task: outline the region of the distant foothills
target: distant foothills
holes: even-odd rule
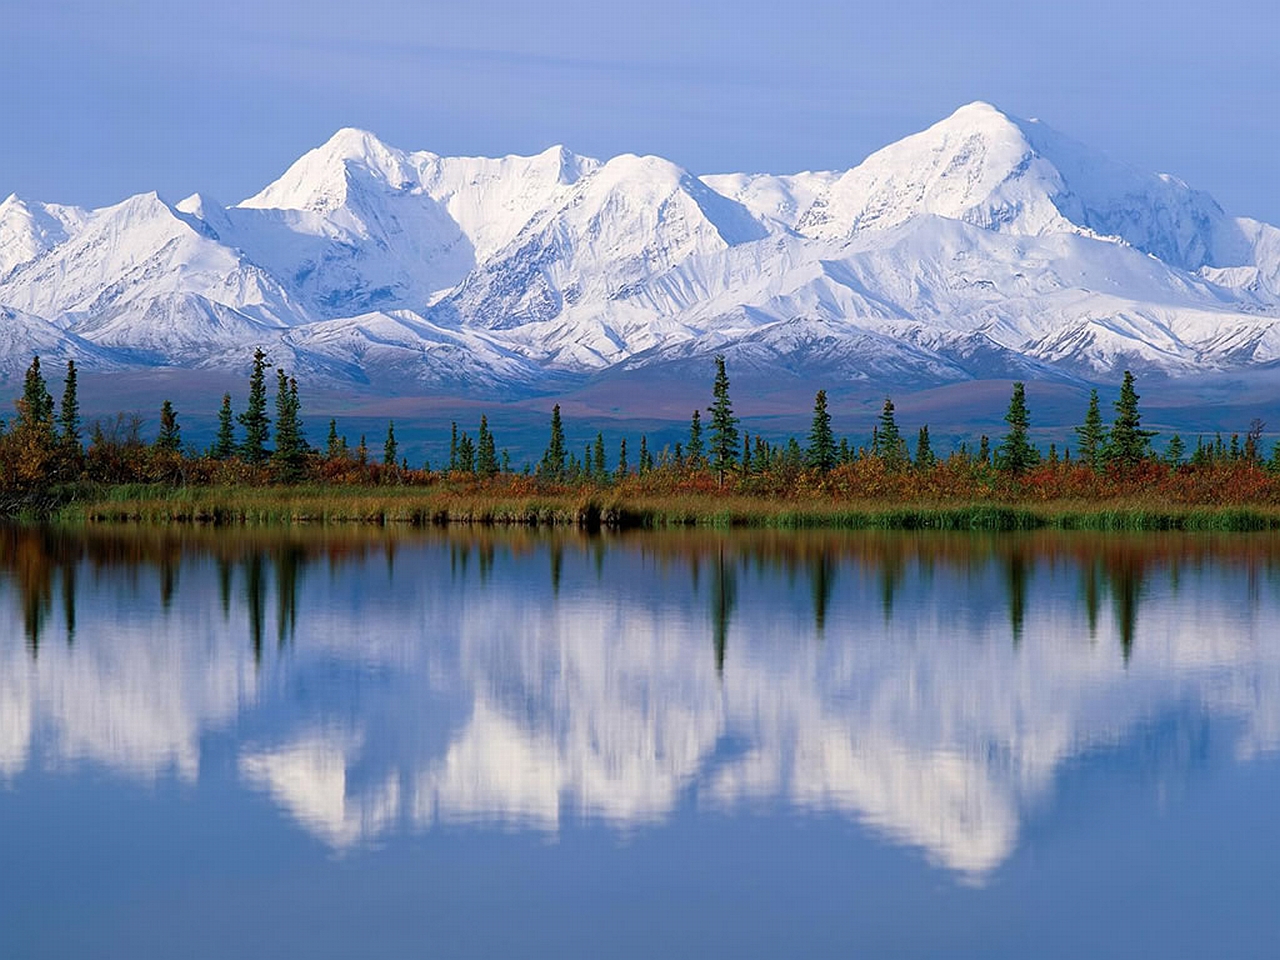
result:
[[[869,438],[837,435],[824,390],[816,391],[808,435],[776,442],[744,432],[734,411],[725,357],[713,359],[709,406],[692,411],[686,440],[653,450],[646,435],[623,437],[615,450],[606,450],[603,430],[579,452],[568,447],[559,405],[551,413],[545,450],[537,461],[514,464],[483,413],[474,432],[450,421],[448,462],[411,464],[401,454],[393,420],[374,444],[363,434],[353,443],[334,418],[319,445],[306,437],[296,377],[275,369],[274,417],[270,415],[267,354],[259,348],[251,361],[246,402],[237,414],[229,392],[222,399],[214,442],[203,450],[184,442],[178,411],[169,400],[161,405],[158,434],[145,439],[137,415],[82,423],[75,361],[67,362],[61,403],[55,405],[37,355],[30,363],[12,422],[0,421],[0,511],[13,515],[210,521],[387,520],[660,525],[697,522],[911,526],[1171,526],[1280,527],[1280,442],[1265,452],[1260,419],[1242,435],[1197,437],[1193,448],[1176,433],[1157,449],[1154,432],[1143,428],[1134,375],[1125,370],[1107,423],[1098,391],[1092,392],[1071,446],[1040,448],[1029,439],[1032,419],[1023,382],[1014,382],[1001,436],[936,452],[926,423],[909,437],[899,425],[889,396]],[[1229,514],[1225,507],[1260,507],[1262,512]]]

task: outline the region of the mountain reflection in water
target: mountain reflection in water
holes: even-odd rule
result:
[[[20,789],[23,771],[99,765],[125,778],[200,781],[206,737],[235,739],[234,776],[339,851],[448,823],[494,823],[553,834],[567,816],[593,818],[626,830],[664,821],[686,802],[705,817],[758,806],[848,816],[971,880],[981,880],[1012,854],[1027,820],[1048,803],[1066,764],[1088,755],[1122,750],[1170,781],[1193,775],[1198,751],[1225,752],[1235,763],[1280,746],[1280,539],[1270,536],[1032,534],[972,535],[698,532],[594,537],[527,531],[203,530],[0,528],[0,618],[11,639],[0,642],[0,780]]]

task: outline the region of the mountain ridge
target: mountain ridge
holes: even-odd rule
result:
[[[197,193],[173,205],[150,192],[92,211],[8,197],[0,210],[0,375],[16,373],[36,349],[81,352],[89,367],[231,367],[258,343],[280,354],[278,361],[343,381],[406,389],[537,392],[540,383],[592,377],[724,353],[761,372],[936,383],[1002,375],[1097,379],[1125,365],[1169,376],[1270,365],[1280,357],[1280,228],[1226,214],[1213,198],[1170,176],[1133,170],[1034,120],[1020,120],[978,101],[840,171],[696,176],[664,158],[626,154],[600,162],[557,145],[531,157],[449,157],[392,148],[367,131],[344,127],[254,195],[227,207]]]

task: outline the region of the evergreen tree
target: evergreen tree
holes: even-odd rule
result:
[[[236,452],[236,445],[234,433],[234,421],[230,393],[224,393],[218,416],[218,426],[211,452],[212,456],[219,460],[226,460],[232,458]]]
[[[1181,465],[1185,452],[1185,445],[1179,434],[1175,433],[1171,438],[1166,450],[1165,457],[1165,462],[1171,467],[1176,468]]]
[[[725,361],[723,355],[716,355],[715,362],[717,371],[713,387],[713,404],[708,410],[711,414],[711,433],[709,450],[712,467],[718,475],[718,484],[723,486],[725,475],[735,464],[739,438],[737,427],[738,419],[734,417],[729,394],[729,381],[725,368]]]
[[[905,459],[905,442],[896,423],[895,407],[890,397],[886,396],[877,426],[873,432],[873,449],[886,463],[891,469],[902,465]]]
[[[702,437],[702,429],[700,411],[694,410],[691,418],[689,440],[685,454],[685,458],[691,469],[700,469],[704,456],[704,447]]]
[[[840,442],[838,457],[839,462],[844,465],[849,465],[852,461],[852,454],[847,437],[843,437]]]
[[[58,420],[59,435],[64,447],[79,452],[81,447],[81,418],[78,400],[78,386],[77,369],[73,360],[68,360],[66,377]]]
[[[392,419],[388,424],[387,434],[384,443],[383,464],[388,467],[394,468],[398,462],[398,455],[399,447],[395,435],[394,426],[394,422]]]
[[[642,434],[640,445],[638,469],[641,476],[647,475],[653,468],[653,461],[652,456],[648,448],[646,435]]]
[[[597,482],[605,482],[608,474],[605,446],[602,434],[599,431],[595,440],[593,461],[589,461],[593,475]]]
[[[989,464],[991,459],[989,437],[985,434],[980,437],[980,444],[978,454],[978,459],[981,464]]]
[[[743,439],[743,446],[741,462],[741,469],[744,475],[752,473],[752,453],[751,438],[750,434],[744,432]]]
[[[798,470],[803,465],[804,459],[803,451],[796,438],[792,436],[788,440],[783,457],[783,465],[789,470]]]
[[[295,482],[300,479],[303,472],[305,449],[303,438],[296,381],[286,377],[283,368],[277,368],[277,384],[275,438],[275,449],[272,455],[272,462],[280,478],[286,482]]]
[[[52,437],[54,411],[54,404],[41,371],[39,355],[35,355],[25,374],[22,403],[17,426],[24,426],[28,428],[46,428]]]
[[[449,469],[450,473],[458,469],[458,430],[456,421],[452,421],[451,426]]]
[[[1021,474],[1039,462],[1039,452],[1029,443],[1028,436],[1030,422],[1025,397],[1025,388],[1023,382],[1015,382],[1008,410],[1005,419],[1010,428],[997,452],[997,466],[1014,474]]]
[[[620,448],[618,464],[616,474],[616,480],[620,481],[626,478],[629,473],[629,466],[627,456],[627,448],[626,439],[624,436],[620,442]]]
[[[239,416],[238,421],[245,429],[245,437],[241,450],[243,458],[251,464],[260,464],[265,462],[268,456],[266,445],[269,434],[270,420],[266,413],[267,401],[265,382],[266,354],[261,348],[257,348],[254,355],[247,406],[245,412]]]
[[[477,444],[477,473],[483,478],[489,479],[498,473],[498,464],[496,452],[496,443],[493,435],[488,428],[487,417],[482,414]]]
[[[831,425],[831,417],[827,408],[827,395],[824,388],[816,393],[811,428],[808,440],[807,464],[810,468],[822,473],[828,473],[836,464],[836,447]]]
[[[566,456],[565,438],[562,425],[559,404],[553,407],[550,431],[550,439],[542,461],[540,473],[544,478],[558,481],[563,480],[565,472]]]
[[[924,425],[920,428],[917,440],[915,462],[918,468],[922,470],[931,469],[937,462],[931,447],[931,443],[928,426]]]
[[[1075,428],[1075,432],[1079,438],[1077,450],[1079,461],[1099,471],[1105,466],[1106,432],[1100,410],[1098,391],[1094,388],[1091,392],[1089,404],[1083,425]]]
[[[474,474],[476,469],[476,445],[467,433],[463,431],[458,443],[458,468],[462,473]]]
[[[1139,397],[1134,388],[1134,378],[1131,371],[1125,370],[1119,398],[1115,403],[1116,417],[1111,429],[1107,450],[1108,461],[1127,469],[1136,467],[1150,452],[1150,439],[1155,436],[1155,432],[1141,429],[1138,405]],[[1238,436],[1234,440],[1238,448]]]
[[[501,472],[508,475],[511,471],[511,467],[509,451],[504,448],[501,455]]]
[[[329,428],[326,445],[326,455],[330,460],[346,458],[348,454],[348,445],[346,439],[338,434],[336,426],[336,420],[331,418]]]
[[[174,408],[170,400],[165,400],[162,405],[160,416],[160,431],[154,446],[157,451],[177,454],[181,449],[180,428]]]

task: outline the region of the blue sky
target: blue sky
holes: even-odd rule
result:
[[[938,120],[962,103],[983,98],[1018,116],[1038,116],[1060,130],[1142,168],[1172,172],[1215,195],[1228,210],[1280,223],[1280,138],[1276,123],[1280,75],[1280,12],[1257,0],[1147,4],[1092,0],[1066,4],[897,0],[891,3],[650,0],[646,2],[426,3],[401,0],[224,0],[194,4],[175,0],[4,0],[0,88],[6,91],[0,151],[0,193],[97,206],[151,188],[174,200],[198,189],[228,203],[250,195],[341,125],[364,126],[398,147],[470,154],[532,153],[557,142],[598,157],[627,151],[665,155],[696,172],[846,168],[880,146]]]

